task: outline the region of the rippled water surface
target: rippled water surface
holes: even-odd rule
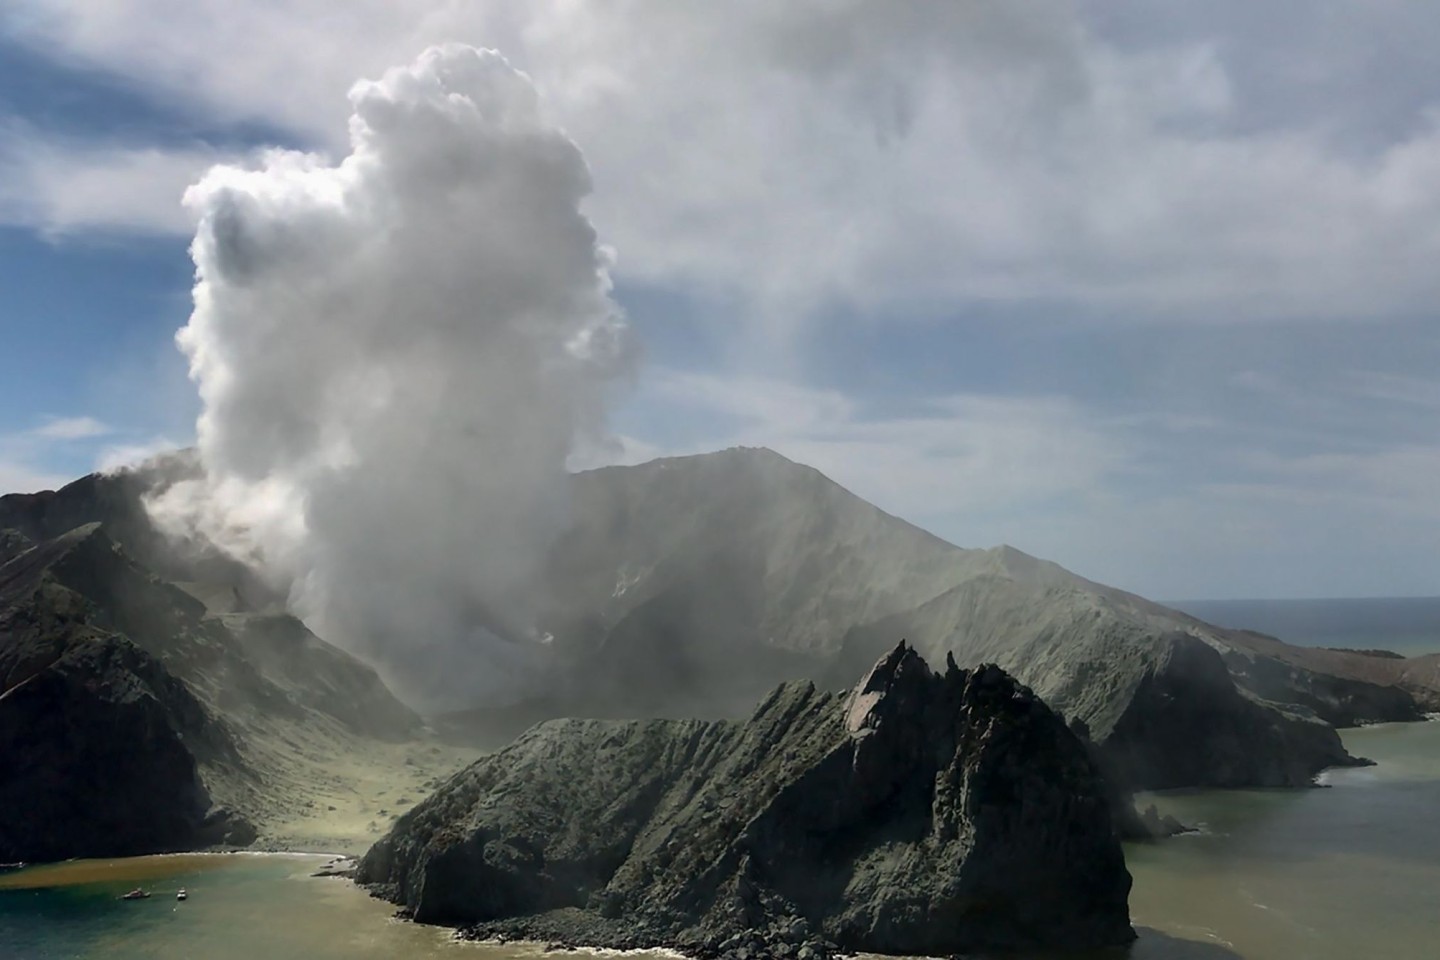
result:
[[[1135,960],[1342,960],[1371,957],[1389,960],[1432,960],[1440,955],[1440,730],[1440,723],[1375,727],[1345,733],[1351,751],[1380,760],[1378,767],[1334,772],[1326,777],[1330,788],[1305,791],[1251,791],[1161,796],[1157,802],[1204,832],[1127,850],[1135,885],[1130,907],[1142,939],[1119,956]],[[469,958],[483,960],[539,956],[540,948],[454,944],[445,931],[392,921],[390,906],[373,900],[344,881],[309,877],[325,859],[299,856],[197,855],[72,863],[0,874],[0,956],[20,958],[200,958],[204,960],[373,960],[397,958]],[[124,903],[114,898],[140,883],[155,893],[151,900]],[[173,898],[181,885],[191,894],[183,904]]]
[[[1127,858],[1136,881],[1130,905],[1134,920],[1192,940],[1223,946],[1248,960],[1349,960],[1367,957],[1424,960],[1440,955],[1440,723],[1390,725],[1342,732],[1350,752],[1380,761],[1377,767],[1333,771],[1322,776],[1327,790],[1210,792],[1158,797],[1159,804],[1188,823],[1202,825],[1202,833],[1128,849]]]

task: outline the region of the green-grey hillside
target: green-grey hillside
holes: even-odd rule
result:
[[[574,478],[574,525],[555,550],[549,576],[555,603],[545,627],[576,666],[573,686],[544,701],[515,708],[509,716],[532,720],[565,703],[594,715],[731,715],[775,681],[805,677],[844,683],[898,636],[906,636],[932,660],[952,653],[962,665],[996,661],[1073,718],[1084,722],[1141,786],[1305,784],[1320,768],[1348,760],[1331,725],[1421,717],[1423,678],[1411,686],[1349,668],[1341,654],[1324,657],[1241,632],[1226,631],[1009,548],[960,549],[867,503],[816,471],[761,448],[731,450],[582,473]],[[508,718],[504,711],[484,711],[456,720],[473,728]]]

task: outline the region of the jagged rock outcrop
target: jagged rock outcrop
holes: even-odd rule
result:
[[[935,673],[904,643],[883,658],[848,694],[826,693],[805,682],[778,687],[746,721],[553,721],[534,728],[505,750],[474,763],[408,814],[364,857],[357,877],[428,923],[502,922],[482,929],[548,935],[570,923],[584,942],[624,946],[672,945],[716,956],[736,934],[780,941],[816,938],[850,950],[932,954],[988,948],[1108,946],[1132,939],[1126,904],[1130,884],[1099,772],[1083,745],[1042,701],[995,666]]]

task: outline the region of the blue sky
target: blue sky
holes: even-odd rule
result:
[[[1024,0],[999,11],[935,13],[923,4],[815,1],[781,14],[741,2],[722,15],[707,6],[636,1],[610,8],[541,3],[358,3],[341,16],[320,3],[193,3],[182,16],[158,0],[17,0],[0,21],[0,489],[40,488],[168,444],[191,443],[199,405],[172,337],[190,313],[190,224],[178,197],[213,161],[248,162],[272,145],[343,156],[347,88],[443,39],[497,47],[526,71],[589,161],[595,186],[587,210],[616,254],[615,295],[642,341],[646,362],[610,412],[625,460],[760,443],[816,466],[861,495],[966,547],[1008,542],[1094,578],[1159,598],[1440,594],[1440,270],[1440,51],[1440,9],[1398,4],[1220,2],[1157,14],[1153,4]]]

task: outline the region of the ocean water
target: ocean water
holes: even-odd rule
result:
[[[1407,656],[1440,652],[1440,597],[1303,600],[1221,600],[1169,601],[1167,605],[1224,628],[1255,630],[1297,645],[1365,649],[1387,649]]]
[[[1345,730],[1346,747],[1379,762],[1375,767],[1330,772],[1326,788],[1309,790],[1170,793],[1154,798],[1160,806],[1201,827],[1201,833],[1126,848],[1135,882],[1130,908],[1141,937],[1134,946],[1083,960],[1435,960],[1440,951],[1440,722]],[[325,858],[242,854],[156,857],[117,861],[83,861],[0,874],[0,957],[33,960],[140,960],[401,960],[511,960],[542,955],[542,946],[459,944],[445,930],[394,921],[391,906],[371,899],[346,881],[309,876]],[[156,895],[148,901],[124,902],[114,898],[141,882]],[[181,885],[191,894],[183,904],[172,898]],[[1078,960],[1074,954],[1025,960]]]
[[[1131,898],[1132,921],[1161,930],[1196,947],[1211,945],[1213,952],[1194,952],[1194,958],[1239,956],[1248,960],[1356,960],[1369,957],[1399,960],[1431,960],[1440,956],[1440,779],[1440,722],[1384,725],[1340,732],[1350,752],[1378,761],[1375,767],[1329,771],[1321,776],[1322,789],[1172,793],[1153,798],[1162,809],[1201,829],[1199,833],[1127,848],[1127,861],[1135,880]]]

